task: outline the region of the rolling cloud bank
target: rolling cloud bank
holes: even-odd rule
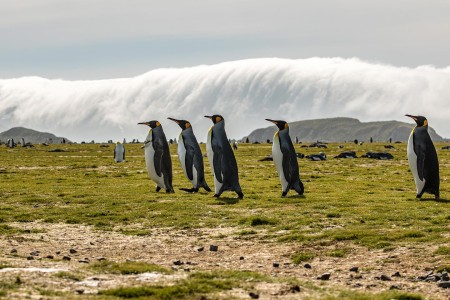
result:
[[[156,119],[161,122],[168,137],[178,137],[179,127],[166,118],[171,117],[190,120],[199,140],[206,140],[207,129],[213,124],[204,115],[223,114],[229,138],[241,138],[257,128],[270,126],[265,118],[293,121],[341,116],[358,118],[362,121],[393,120],[411,122],[404,114],[421,114],[427,117],[431,126],[442,136],[450,138],[450,128],[448,121],[450,114],[450,67],[440,69],[429,66],[420,66],[416,68],[404,68],[365,62],[358,59],[326,58],[315,58],[294,60],[273,58],[234,61],[213,65],[176,69],[157,69],[133,78],[87,81],[52,80],[36,77],[28,77],[0,80],[0,131],[19,126],[55,133],[75,141],[101,141],[139,138],[142,142],[148,130],[136,123]]]

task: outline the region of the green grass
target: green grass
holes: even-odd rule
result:
[[[114,274],[128,275],[131,274],[137,274],[149,272],[155,272],[159,273],[168,274],[172,272],[167,269],[157,265],[144,263],[145,262],[128,261],[120,263],[105,261],[101,261],[103,262],[98,262],[89,266],[89,268],[97,272],[102,272]]]
[[[315,162],[299,158],[301,178],[305,186],[305,197],[295,197],[291,191],[288,198],[281,198],[281,186],[273,162],[260,162],[259,159],[271,153],[271,144],[254,145],[242,144],[236,152],[241,186],[245,195],[244,200],[235,200],[235,193],[225,192],[219,200],[203,190],[196,194],[183,193],[179,188],[191,186],[185,177],[176,158],[176,145],[171,145],[175,194],[155,193],[155,184],[148,179],[141,145],[127,144],[127,162],[119,164],[114,163],[111,149],[95,144],[37,146],[31,149],[0,147],[0,160],[2,164],[0,175],[0,235],[9,236],[39,232],[39,229],[19,229],[12,222],[30,223],[36,221],[58,223],[91,225],[100,230],[115,230],[123,234],[150,237],[154,228],[195,229],[233,228],[237,237],[267,240],[292,244],[293,249],[303,249],[290,258],[297,264],[321,256],[346,257],[347,250],[330,251],[340,245],[349,250],[353,245],[390,251],[398,247],[420,245],[426,248],[441,245],[434,254],[448,257],[450,239],[447,234],[450,217],[450,151],[441,149],[444,143],[436,144],[440,163],[442,200],[435,200],[428,194],[421,201],[415,198],[415,186],[406,158],[406,143],[395,144],[396,149],[390,151],[396,158],[388,162],[369,159],[333,159],[341,151],[355,150],[359,156],[368,151],[386,151],[381,143],[358,145],[342,143],[345,147],[341,150],[335,142],[326,149],[327,161]],[[147,272],[145,267],[120,264],[116,266],[109,263],[95,265],[101,270],[126,274],[120,272]],[[296,146],[296,151],[306,154],[318,153],[319,149]],[[206,180],[213,188],[213,179],[206,157]],[[327,251],[317,252],[317,248],[322,245],[330,246]],[[48,152],[57,147],[65,152]]]

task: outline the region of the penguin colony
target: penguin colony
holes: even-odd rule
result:
[[[405,115],[415,120],[416,124],[409,137],[407,149],[408,162],[415,181],[417,192],[416,198],[421,198],[424,193],[431,193],[439,200],[439,165],[436,151],[428,132],[428,120],[422,116]],[[238,167],[235,156],[227,137],[225,129],[225,119],[220,115],[206,116],[212,121],[213,125],[208,132],[206,148],[208,158],[214,178],[215,197],[220,197],[224,191],[234,191],[241,200],[244,196],[239,181]],[[144,143],[146,165],[149,177],[156,183],[156,191],[163,189],[168,193],[173,193],[172,178],[172,165],[169,146],[160,122],[153,119],[153,121],[137,123],[151,127]],[[289,135],[289,124],[282,120],[265,119],[277,125],[278,129],[273,138],[272,157],[281,182],[282,190],[281,196],[285,197],[290,190],[294,190],[299,196],[304,194],[304,185],[300,179],[299,168],[296,153],[291,139]],[[192,188],[180,188],[187,192],[198,192],[200,188],[211,191],[205,179],[204,172],[203,156],[200,148],[189,121],[167,118],[178,124],[182,130],[179,137],[178,148],[178,157],[185,175],[192,184]],[[117,163],[117,157],[115,149],[115,158]],[[122,144],[123,154],[124,160],[124,149]],[[120,155],[120,147],[117,151]],[[121,144],[118,142],[116,148]]]

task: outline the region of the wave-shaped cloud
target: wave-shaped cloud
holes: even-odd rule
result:
[[[363,121],[389,120],[393,119],[410,122],[403,114],[421,114],[427,117],[431,126],[444,136],[450,136],[448,117],[450,113],[450,67],[440,69],[429,66],[406,68],[365,62],[357,59],[328,58],[290,59],[266,58],[244,60],[176,69],[157,69],[133,78],[87,81],[50,80],[37,77],[28,77],[0,80],[0,118],[3,129],[15,126],[22,126],[51,132],[76,140],[89,140],[105,141],[109,139],[134,138],[144,138],[147,130],[135,124],[141,121],[157,119],[162,123],[168,137],[177,137],[180,128],[165,118],[170,117],[190,120],[199,139],[205,141],[207,129],[211,126],[210,120],[203,118],[205,114],[223,114],[229,138],[239,138],[250,133],[253,129],[269,126],[264,118],[281,119],[290,121],[341,116],[358,118]]]

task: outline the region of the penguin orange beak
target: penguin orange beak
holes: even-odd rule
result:
[[[179,124],[179,120],[172,118],[169,117],[168,119],[173,121],[177,123],[178,124]]]
[[[416,121],[417,121],[417,116],[413,116],[413,115],[406,114],[405,116],[409,117]]]

